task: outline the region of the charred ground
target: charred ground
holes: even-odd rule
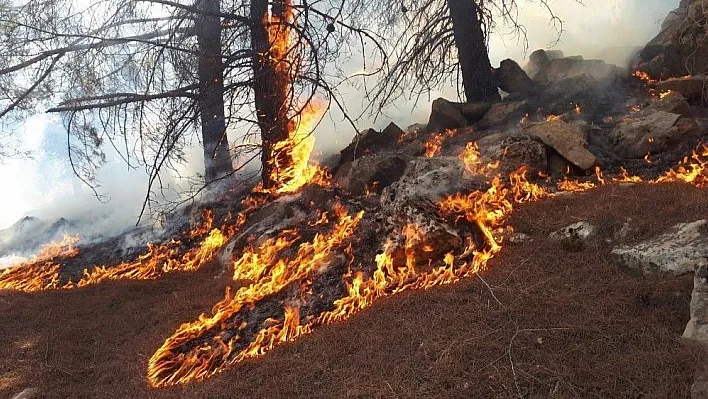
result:
[[[618,220],[633,219],[637,233],[623,239],[632,243],[675,223],[692,221],[696,214],[708,214],[708,191],[683,184],[641,185],[600,187],[588,193],[572,194],[518,207],[510,223],[518,230],[531,236],[531,241],[507,245],[478,278],[431,290],[404,293],[379,302],[348,321],[320,328],[317,333],[276,349],[266,357],[245,362],[202,383],[161,390],[149,389],[144,377],[146,362],[154,350],[179,324],[209,310],[230,282],[215,263],[194,273],[176,273],[157,280],[110,282],[73,291],[48,291],[30,294],[3,292],[0,297],[0,339],[5,349],[0,392],[8,396],[27,387],[39,387],[44,397],[260,397],[502,397],[523,396],[594,397],[618,396],[687,397],[702,348],[679,338],[687,321],[692,277],[638,278],[614,265],[609,258],[610,247],[601,238],[571,251],[547,237],[549,232],[579,220],[591,220],[610,236]]]

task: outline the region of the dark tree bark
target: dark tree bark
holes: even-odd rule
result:
[[[487,101],[491,99],[498,100],[499,96],[495,82],[492,67],[488,55],[485,37],[482,27],[479,12],[479,8],[474,0],[447,0],[449,10],[453,25],[454,40],[458,50],[459,63],[462,71],[463,85],[467,102]]]
[[[205,13],[197,15],[196,28],[196,33],[200,56],[198,62],[199,93],[198,104],[200,113],[202,137],[204,148],[205,178],[207,182],[227,175],[233,171],[226,132],[224,95],[224,67],[221,56],[222,52],[221,41],[221,24],[220,17],[216,16],[220,11],[220,0],[197,0],[196,6]]]
[[[273,151],[279,143],[289,139],[289,120],[288,116],[290,79],[288,67],[284,59],[278,59],[284,54],[275,54],[272,48],[267,24],[268,6],[268,0],[251,0],[251,7],[252,31],[251,44],[254,53],[253,66],[253,87],[255,99],[255,107],[262,140],[262,180],[264,188],[272,188],[275,182],[274,178],[278,172],[278,168],[292,164],[288,151]],[[285,19],[285,0],[279,0],[274,2],[272,9],[274,19]],[[288,35],[287,28],[284,23],[276,35]]]

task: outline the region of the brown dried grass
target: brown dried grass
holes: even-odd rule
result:
[[[147,358],[180,323],[194,318],[221,298],[227,279],[214,279],[215,267],[192,274],[175,274],[156,281],[111,283],[74,291],[32,294],[0,293],[0,396],[8,397],[26,387],[40,387],[43,397],[102,398],[108,397],[191,398],[286,398],[467,397],[482,398],[597,397],[687,398],[697,360],[705,358],[702,349],[679,338],[687,321],[692,276],[641,280],[617,268],[608,258],[610,246],[600,240],[581,247],[568,248],[546,238],[549,232],[579,220],[587,220],[599,226],[605,237],[617,231],[628,216],[638,228],[623,240],[629,242],[652,236],[674,223],[692,221],[708,214],[708,191],[678,184],[653,186],[603,187],[586,194],[575,194],[521,207],[511,220],[517,231],[531,235],[534,241],[507,246],[479,278],[423,292],[409,292],[381,301],[345,323],[325,327],[291,344],[280,347],[261,359],[249,361],[204,383],[162,390],[148,389],[144,376]]]

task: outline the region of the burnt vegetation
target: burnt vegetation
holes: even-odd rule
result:
[[[194,189],[162,210],[159,236],[143,225],[115,237],[84,243],[75,235],[47,245],[35,256],[0,271],[0,335],[8,360],[0,371],[0,393],[42,396],[201,397],[322,397],[685,397],[707,389],[702,314],[708,240],[702,218],[708,212],[708,114],[705,107],[705,70],[696,70],[696,53],[682,49],[674,62],[691,62],[690,75],[663,67],[676,44],[666,30],[700,33],[697,2],[682,2],[675,20],[625,67],[553,51],[535,50],[524,67],[509,59],[493,68],[487,51],[490,34],[504,26],[524,41],[527,28],[519,24],[515,0],[420,0],[390,6],[374,0],[309,1],[125,0],[80,6],[58,0],[0,1],[0,61],[1,117],[11,127],[40,108],[63,116],[68,154],[76,174],[93,189],[108,149],[121,155],[129,167],[145,169],[150,180],[142,212],[151,210],[167,170],[176,170],[195,139],[203,148],[204,169]],[[380,117],[399,99],[413,102],[444,86],[456,86],[461,102],[435,99],[428,123],[403,130],[392,122],[382,131],[357,129],[365,113]],[[336,114],[355,134],[352,142],[325,164],[310,162],[316,128],[324,116]],[[691,223],[704,227],[666,239],[673,248],[692,248],[683,258],[657,255],[646,242]],[[358,91],[364,114],[350,113],[343,86],[351,83]],[[559,36],[564,26],[544,0],[539,0]],[[640,253],[633,264],[618,256],[617,248]],[[246,169],[253,159],[260,168]],[[248,169],[251,177],[235,177]]]

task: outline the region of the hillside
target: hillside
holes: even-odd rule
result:
[[[670,224],[693,221],[697,215],[708,214],[708,191],[683,184],[605,186],[586,193],[576,193],[521,206],[510,221],[518,233],[529,234],[530,240],[506,246],[479,276],[454,285],[422,291],[407,292],[379,302],[345,322],[322,327],[316,333],[277,348],[263,358],[247,361],[202,383],[157,390],[149,388],[144,376],[147,361],[155,347],[179,324],[209,310],[230,282],[214,264],[193,273],[178,273],[152,281],[119,281],[72,291],[47,291],[31,294],[0,292],[0,339],[4,348],[0,394],[6,397],[30,387],[39,387],[40,397],[252,398],[325,397],[528,397],[687,397],[697,362],[703,355],[699,347],[679,338],[688,320],[692,276],[639,278],[612,263],[606,239],[622,220],[632,220],[637,233],[623,239],[626,244],[654,236]],[[603,234],[583,247],[570,248],[547,237],[551,231],[583,219],[597,225]]]

